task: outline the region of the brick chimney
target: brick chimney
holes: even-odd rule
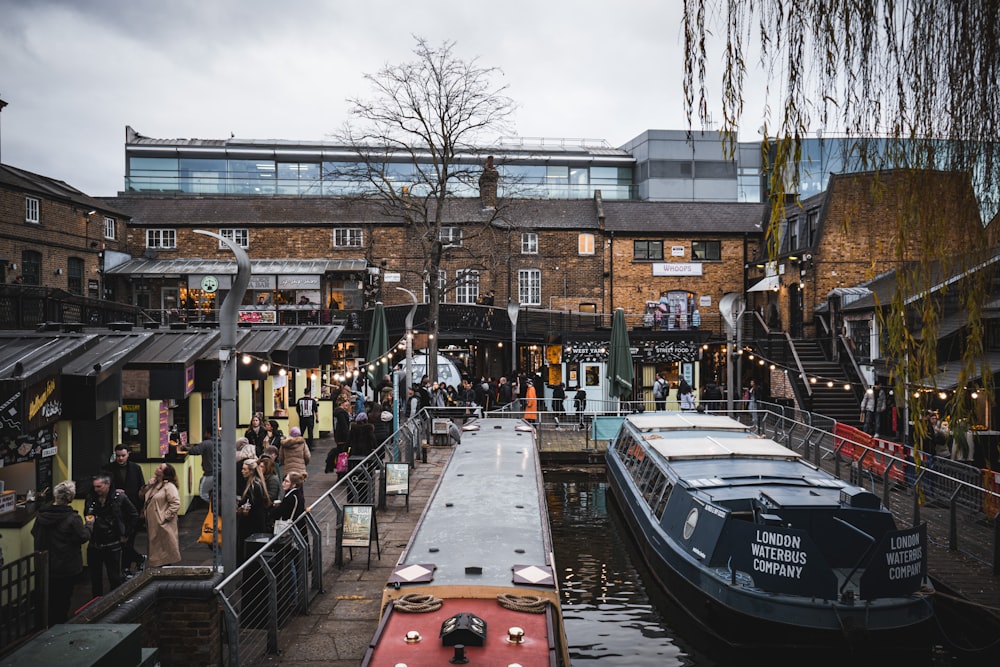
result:
[[[497,186],[499,178],[499,174],[494,165],[494,159],[492,155],[487,157],[483,172],[479,179],[479,185],[481,202],[483,209],[495,210],[497,202]]]

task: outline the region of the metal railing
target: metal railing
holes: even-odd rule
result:
[[[0,567],[0,655],[6,654],[48,626],[48,552],[35,552]]]

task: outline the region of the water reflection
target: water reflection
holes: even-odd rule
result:
[[[660,600],[651,600],[644,586],[642,575],[617,524],[609,514],[607,489],[602,473],[591,475],[579,473],[569,476],[560,473],[546,474],[546,485],[553,536],[556,563],[562,575],[563,609],[571,657],[574,665],[601,659],[605,664],[668,667],[678,665],[712,665],[711,661],[679,640],[661,612]]]

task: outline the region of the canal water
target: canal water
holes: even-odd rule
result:
[[[654,583],[634,545],[606,483],[603,468],[546,470],[545,481],[556,562],[561,581],[562,607],[572,663],[577,666],[595,663],[594,667],[627,667],[696,665],[700,667],[734,664],[733,657],[717,654],[711,642]],[[771,656],[742,656],[738,664],[810,664],[832,664],[821,655]],[[909,654],[904,661],[908,665],[956,665],[968,663],[938,650],[933,657],[915,660]],[[852,665],[868,662],[857,655],[850,660]],[[881,655],[876,662],[883,665],[895,662]]]

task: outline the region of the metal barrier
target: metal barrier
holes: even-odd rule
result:
[[[342,567],[344,506],[353,503],[371,504],[375,512],[385,508],[385,462],[405,462],[415,466],[424,446],[432,441],[433,409],[424,409],[339,479],[284,534],[259,536],[260,544],[248,559],[215,588],[224,613],[226,640],[224,647],[225,661],[233,667],[252,663],[280,651],[279,629],[295,614],[306,614],[313,598],[324,589],[324,574],[332,567]],[[983,530],[984,521],[996,527],[1000,496],[1000,478],[992,488],[984,487],[982,472],[954,461],[916,462],[902,450],[882,448],[838,433],[838,424],[831,418],[775,404],[760,404],[757,410],[737,410],[731,416],[801,454],[803,458],[841,478],[880,494],[885,505],[891,509],[901,525],[927,522],[929,539],[998,568],[997,530]],[[581,414],[539,410],[533,423],[540,429],[573,427],[578,416],[586,426],[586,417],[621,415],[644,411],[644,402],[615,402]],[[493,417],[525,418],[516,402],[489,413]]]
[[[414,463],[419,452],[422,434],[430,428],[431,416],[425,411],[407,422],[370,455],[359,461],[316,501],[286,530],[279,535],[264,534],[250,538],[254,553],[215,588],[223,609],[225,629],[224,661],[233,667],[253,662],[278,653],[280,648],[279,631],[294,614],[306,614],[313,598],[324,590],[324,574],[331,566],[342,567],[344,505],[357,503],[373,505],[375,511],[385,507],[384,469],[386,461]]]
[[[28,639],[48,626],[48,552],[35,552],[0,567],[0,655],[9,652],[18,644]]]

